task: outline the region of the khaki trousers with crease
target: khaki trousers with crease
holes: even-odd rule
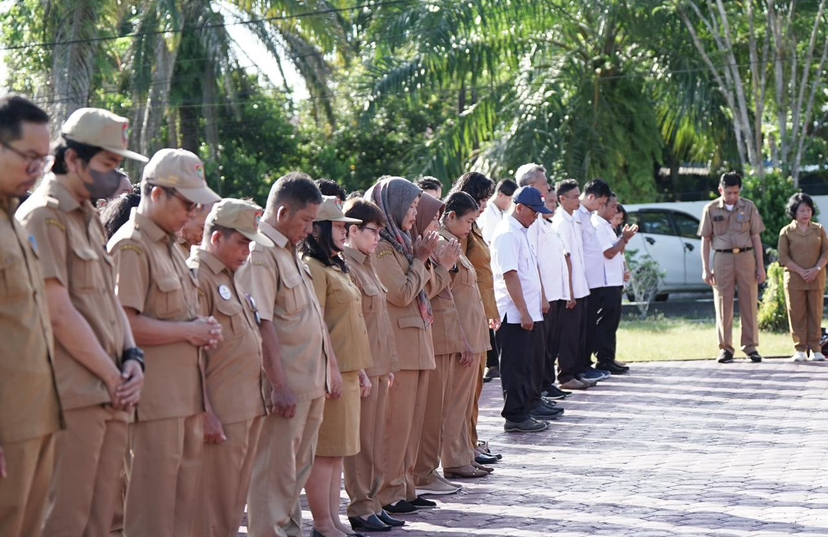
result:
[[[785,285],[785,293],[789,325],[794,345],[796,351],[806,352],[809,348],[813,352],[821,352],[820,340],[821,336],[821,323],[823,316],[823,307],[824,288],[811,290],[803,289],[791,289]]]
[[[756,261],[753,250],[737,254],[721,252],[714,253],[713,264],[715,280],[714,291],[714,302],[717,320],[717,330],[720,349],[734,353],[732,334],[734,313],[734,299],[737,288],[740,305],[741,333],[741,349],[746,355],[756,351],[759,344],[757,317],[758,301],[758,284],[756,276]]]
[[[454,368],[453,377],[448,396],[446,417],[443,426],[443,440],[441,454],[442,468],[457,468],[469,465],[474,461],[475,455],[469,435],[475,397],[477,376],[481,363],[485,363],[486,353],[481,353],[474,356],[472,364],[467,367],[457,362]]]
[[[42,527],[44,510],[46,505],[54,464],[55,435],[51,433],[44,436],[18,442],[10,442],[3,445],[8,476],[0,481],[0,537],[40,537]]]
[[[450,354],[435,356],[436,368],[428,372],[428,389],[425,410],[425,416],[418,454],[414,470],[414,480],[415,486],[427,485],[437,480],[436,472],[440,464],[440,457],[443,445],[443,432],[449,409],[448,404],[456,365],[459,359],[459,354]],[[465,417],[465,408],[462,413]]]

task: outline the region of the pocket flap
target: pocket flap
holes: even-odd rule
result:
[[[216,302],[216,309],[221,313],[226,316],[231,317],[240,313],[241,311],[241,305],[236,302],[232,300],[223,300],[223,299]]]
[[[281,279],[286,288],[293,288],[297,286],[301,281],[301,275],[297,272],[288,274],[282,273],[281,275]]]
[[[98,255],[93,249],[86,247],[74,247],[73,250],[74,254],[79,258],[85,261],[93,261],[98,260]]]
[[[23,258],[15,255],[0,255],[0,270],[4,270],[13,266],[16,264],[23,262]]]
[[[180,282],[177,278],[173,277],[167,277],[156,280],[156,284],[159,290],[163,292],[169,292],[174,291],[181,286]]]
[[[414,328],[425,329],[424,322],[422,318],[418,316],[411,316],[407,317],[403,317],[398,319],[398,326],[401,328]]]

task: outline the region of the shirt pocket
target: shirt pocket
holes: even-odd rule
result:
[[[302,277],[299,273],[294,271],[287,273],[283,270],[280,275],[282,286],[280,297],[285,314],[291,314],[295,313],[301,309],[306,305],[306,300],[303,291]]]
[[[372,283],[363,286],[363,310],[367,312],[377,313],[381,311],[382,304],[385,300],[385,298],[378,287]]]
[[[241,305],[233,301],[220,299],[216,304],[216,308],[220,314],[220,321],[222,325],[224,339],[227,340],[236,337],[242,333],[244,320],[242,317],[243,312]]]
[[[70,277],[71,285],[79,292],[86,293],[94,291],[99,284],[103,284],[103,282],[98,282],[96,276],[96,266],[99,260],[98,254],[91,248],[87,246],[79,245],[72,248],[73,256],[71,263],[71,273]]]
[[[156,315],[158,319],[168,319],[181,318],[186,312],[186,306],[183,293],[182,283],[176,276],[165,276],[156,280],[157,293],[156,298]]]
[[[0,254],[0,302],[10,303],[19,301],[31,294],[30,279],[27,272],[26,263],[23,257],[8,253],[5,255]]]

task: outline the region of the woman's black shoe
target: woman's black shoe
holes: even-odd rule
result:
[[[383,506],[384,510],[390,513],[399,514],[404,514],[416,512],[417,508],[413,505],[405,500],[400,500],[394,504],[390,504]]]
[[[488,454],[482,453],[478,453],[475,458],[475,462],[479,464],[493,464],[498,462],[499,458],[495,455]]]
[[[436,502],[426,499],[421,496],[417,496],[417,498],[411,502],[408,503],[413,506],[417,509],[424,509],[433,508],[437,506]]]
[[[351,526],[354,531],[391,531],[391,526],[385,523],[379,518],[373,514],[365,519],[358,517],[348,517]]]
[[[400,527],[405,525],[405,521],[399,520],[392,517],[383,509],[380,514],[376,515],[379,520],[392,527]]]

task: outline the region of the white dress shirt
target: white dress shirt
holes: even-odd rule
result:
[[[487,204],[486,208],[483,212],[477,219],[477,223],[480,228],[484,241],[490,245],[497,225],[505,218],[506,213],[502,211],[490,200]]]
[[[576,214],[581,223],[585,269],[587,281],[590,289],[604,286],[603,262],[604,256],[596,235],[596,231],[592,223],[592,213],[582,205]]]
[[[619,287],[624,285],[624,253],[620,252],[611,259],[606,258],[602,253],[604,277],[604,284],[598,287]],[[592,217],[592,224],[596,232],[596,237],[602,252],[604,252],[614,247],[619,239],[612,227],[611,223],[595,213]]]
[[[521,314],[507,290],[504,274],[511,271],[517,272],[526,306],[534,322],[539,322],[543,320],[541,300],[541,284],[537,261],[528,240],[528,230],[512,216],[506,216],[495,229],[490,248],[491,254],[491,266],[494,278],[494,291],[500,317],[510,324],[521,324]]]
[[[537,219],[528,230],[530,245],[535,253],[538,260],[540,275],[546,297],[549,302],[569,299],[569,274],[565,257],[567,253],[563,240],[550,222],[545,219],[539,214]]]
[[[572,269],[572,284],[574,299],[578,299],[583,298],[589,295],[589,287],[586,276],[584,261],[583,240],[581,237],[581,222],[577,215],[571,215],[562,209],[555,211],[552,221],[553,226],[563,240],[565,249],[569,253]]]

